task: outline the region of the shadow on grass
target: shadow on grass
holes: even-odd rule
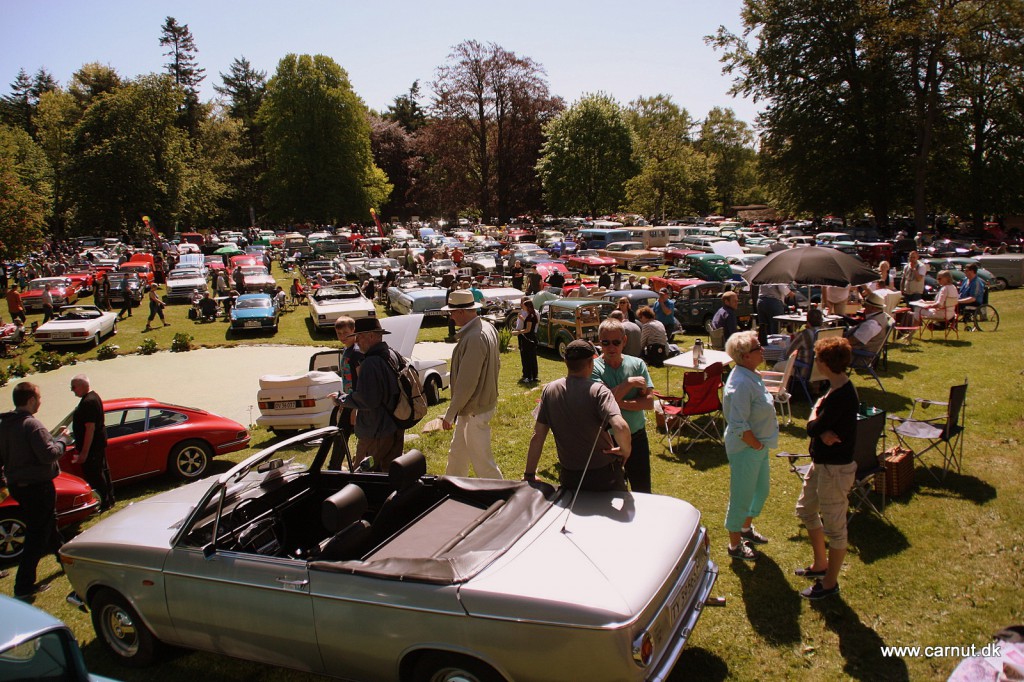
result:
[[[666,462],[686,464],[696,471],[706,471],[728,464],[724,448],[720,443],[706,440],[696,444],[687,451],[686,446],[692,441],[682,438],[675,438],[673,442],[674,455],[669,452],[667,443],[662,442],[663,448],[658,458]]]
[[[842,597],[811,602],[812,607],[823,617],[826,627],[839,637],[839,651],[846,662],[842,671],[854,679],[887,680],[908,680],[909,676],[905,662],[896,656],[882,657],[881,648],[887,644],[874,630],[863,623]]]
[[[939,481],[920,467],[915,473],[918,483],[917,493],[926,496],[946,498],[958,498],[970,501],[979,505],[984,504],[996,498],[997,492],[996,488],[987,482],[974,476],[966,475],[952,471],[947,472],[943,479],[940,467],[930,466],[926,468],[939,477]]]
[[[680,682],[684,680],[702,680],[708,682],[715,682],[727,679],[729,675],[729,668],[725,660],[704,648],[694,647],[684,649],[668,679]]]
[[[794,591],[777,563],[763,552],[756,561],[749,563],[737,560],[730,560],[731,568],[740,580],[743,595],[742,599],[751,628],[772,645],[791,645],[801,641],[799,622],[801,607],[801,597]]]
[[[910,544],[905,534],[898,528],[887,521],[872,513],[861,511],[853,516],[849,521],[847,530],[850,544],[856,548],[859,558],[866,564],[870,564],[876,561],[893,556],[909,549]]]

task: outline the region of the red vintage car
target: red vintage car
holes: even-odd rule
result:
[[[204,257],[204,262],[208,270],[213,271],[225,270],[226,268],[223,258],[218,255],[208,255]]]
[[[87,482],[77,476],[62,471],[54,481],[56,492],[56,507],[58,526],[62,528],[80,522],[95,512],[100,504]],[[21,554],[25,539],[25,527],[18,504],[13,498],[8,496],[0,501],[0,562],[10,561]]]
[[[606,267],[613,271],[616,265],[615,259],[601,256],[596,250],[587,249],[578,252],[566,258],[566,264],[569,269],[580,271],[584,273],[589,273],[598,272],[600,268]]]
[[[887,261],[891,263],[893,259],[893,244],[886,242],[858,242],[856,244],[857,255],[870,265],[876,267],[882,261]]]
[[[94,289],[96,276],[94,272],[91,268],[77,268],[71,270],[65,274],[65,277],[71,280],[78,287],[80,295],[85,296],[91,295]]]
[[[130,261],[121,264],[118,268],[118,272],[123,272],[136,274],[139,278],[140,282],[144,284],[149,285],[153,283],[155,279],[155,274],[152,266],[147,263],[136,261]]]
[[[657,291],[664,287],[670,288],[673,292],[677,293],[685,287],[702,282],[703,280],[689,276],[685,272],[682,268],[668,268],[663,275],[650,277],[650,285],[652,290]]]
[[[212,457],[244,449],[249,445],[250,435],[247,429],[237,422],[203,410],[160,402],[150,398],[123,398],[104,401],[105,423],[107,435],[107,458],[114,484],[128,482],[169,472],[183,480],[197,479],[205,473]],[[67,454],[61,461],[61,469],[81,475],[81,466],[70,461],[71,457]],[[56,435],[64,425],[71,425],[70,413],[52,432]],[[68,453],[73,454],[75,449],[69,446]]]
[[[235,269],[242,267],[263,266],[262,259],[258,259],[254,256],[250,254],[241,254],[230,257],[228,263],[228,270],[229,274],[233,274]]]
[[[682,263],[687,255],[706,253],[702,251],[698,251],[680,246],[669,246],[662,251],[665,264],[672,265],[677,265]]]
[[[46,277],[31,280],[22,293],[22,301],[25,308],[28,312],[41,312],[43,308],[42,299],[44,284],[50,284],[50,293],[53,299],[54,309],[77,301],[79,294],[79,288],[72,279],[65,277]]]

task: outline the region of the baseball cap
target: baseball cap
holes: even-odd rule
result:
[[[566,347],[565,360],[576,360],[592,358],[597,354],[595,348],[589,341],[583,340],[574,340]]]

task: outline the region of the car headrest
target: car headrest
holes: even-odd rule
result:
[[[426,459],[420,451],[414,449],[393,460],[388,470],[389,480],[392,488],[399,491],[407,489],[416,483],[427,471]]]
[[[360,520],[367,509],[368,503],[364,492],[357,484],[349,484],[326,499],[322,505],[322,523],[329,532],[334,533]]]

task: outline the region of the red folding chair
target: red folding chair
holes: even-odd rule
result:
[[[687,429],[696,432],[685,450],[690,449],[698,437],[708,438],[722,445],[723,441],[717,420],[723,417],[720,391],[723,385],[722,376],[724,370],[722,363],[714,363],[701,372],[688,372],[684,375],[682,388],[684,395],[680,397],[656,395],[660,402],[665,419],[665,433],[669,452],[674,455],[672,443],[673,439],[682,435]]]

